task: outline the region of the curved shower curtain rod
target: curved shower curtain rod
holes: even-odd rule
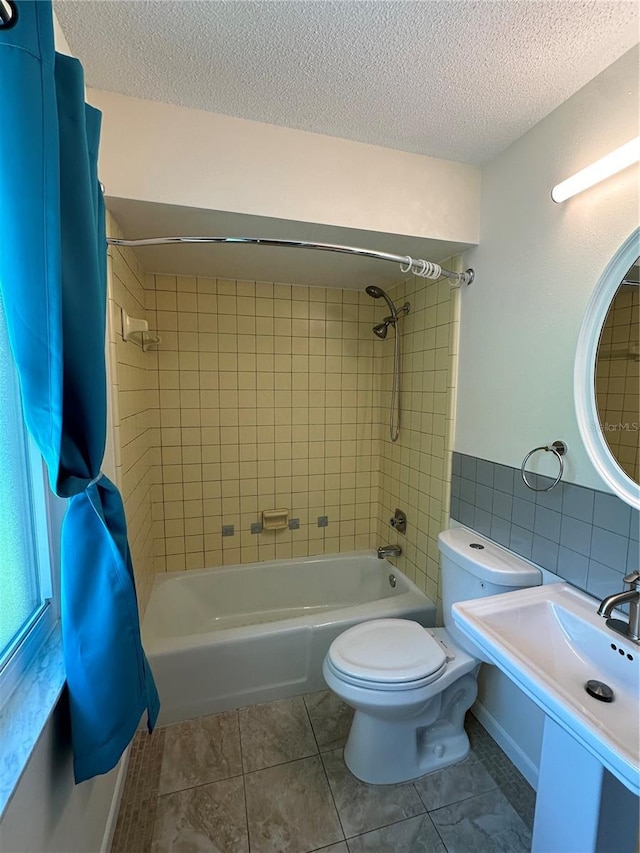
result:
[[[471,284],[474,278],[474,269],[468,269],[462,273],[453,272],[429,261],[393,254],[343,245],[271,238],[245,237],[203,237],[171,236],[134,239],[107,238],[107,244],[125,247],[137,247],[170,244],[215,243],[248,244],[320,250],[354,255],[398,263],[401,265],[401,271],[405,273],[410,272],[418,276],[434,280],[444,276],[454,284]]]

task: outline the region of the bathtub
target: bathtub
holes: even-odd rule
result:
[[[387,560],[378,560],[375,550],[163,574],[156,576],[142,626],[142,639],[162,701],[160,724],[164,725],[193,717],[326,688],[321,673],[323,659],[333,639],[350,626],[365,620],[386,617],[402,617],[415,620],[427,627],[435,625],[435,604]],[[395,586],[391,585],[389,575],[395,575]]]

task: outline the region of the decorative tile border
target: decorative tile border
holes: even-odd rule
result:
[[[451,517],[537,564],[598,598],[622,589],[622,576],[639,567],[639,548],[640,514],[613,495],[584,487],[562,482],[549,492],[535,492],[524,486],[518,469],[459,453],[453,453]],[[539,488],[552,482],[550,478],[530,474],[531,483]]]
[[[159,785],[166,729],[159,728],[150,736],[144,731],[137,732],[133,740],[125,784],[110,853],[145,853],[151,849],[157,806]]]

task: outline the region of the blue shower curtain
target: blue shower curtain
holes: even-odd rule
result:
[[[106,438],[106,382],[104,353],[106,298],[106,250],[104,206],[96,173],[101,114],[84,103],[83,68],[77,60],[54,52],[51,2],[47,0],[17,0],[18,20],[13,28],[0,28],[0,210],[0,290],[11,344],[20,380],[25,421],[46,462],[53,491],[70,499],[62,531],[61,614],[76,782],[113,769],[131,739],[145,710],[150,732],[160,710],[156,689],[141,643],[134,580],[123,505],[117,488],[100,472]]]

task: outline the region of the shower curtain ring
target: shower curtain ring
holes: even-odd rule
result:
[[[406,273],[411,271],[414,265],[414,263],[413,259],[409,256],[407,256],[407,265],[405,269],[405,267],[401,262],[400,267],[400,269],[402,273]]]

